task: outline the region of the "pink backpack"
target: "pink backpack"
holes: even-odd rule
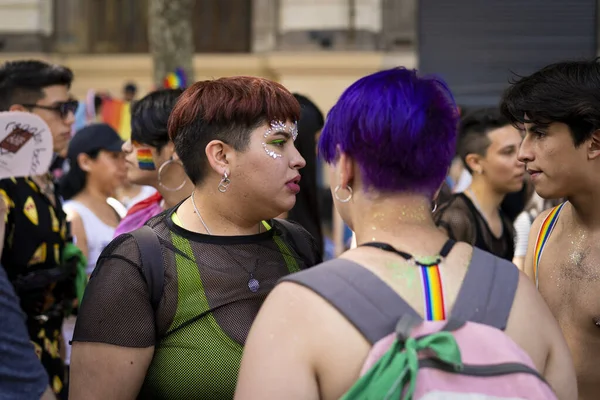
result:
[[[359,379],[341,399],[379,400],[383,399],[424,400],[512,400],[523,399],[538,400],[557,399],[551,388],[538,372],[529,356],[503,332],[512,306],[519,278],[518,270],[513,264],[475,248],[473,257],[448,321],[426,321],[386,284],[370,271],[351,261],[340,259],[333,260],[311,269],[283,278],[309,288],[328,301],[354,325],[373,346],[366,359]]]

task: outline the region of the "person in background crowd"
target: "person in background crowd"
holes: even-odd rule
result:
[[[174,143],[170,140],[167,127],[169,116],[178,98],[184,90],[178,89],[163,89],[152,92],[132,105],[132,138],[123,145],[127,163],[127,180],[133,184],[154,188],[154,194],[144,200],[133,205],[115,231],[115,237],[121,234],[130,232],[142,226],[151,218],[165,210],[174,207],[188,197],[193,190],[193,185],[187,176],[179,158],[175,152]]]
[[[458,117],[452,96],[446,84],[438,78],[418,74],[415,70],[397,68],[376,73],[360,79],[347,89],[329,113],[319,144],[320,153],[331,166],[330,183],[337,209],[344,220],[356,233],[358,248],[348,251],[338,260],[320,265],[287,277],[271,292],[257,316],[246,343],[236,393],[236,400],[258,399],[315,400],[340,399],[358,379],[371,345],[365,336],[310,284],[321,282],[320,290],[332,289],[328,296],[343,298],[349,309],[368,310],[392,318],[393,312],[388,312],[374,299],[382,286],[391,290],[386,296],[392,302],[398,294],[425,320],[443,320],[456,300],[461,284],[469,278],[468,271],[477,268],[488,283],[495,271],[489,264],[469,265],[475,249],[466,243],[453,243],[434,223],[429,206],[445,177],[454,154]],[[499,278],[516,285],[516,294],[504,332],[530,356],[535,366],[562,400],[577,399],[577,388],[569,352],[557,324],[531,282],[512,265],[505,262],[506,271]],[[422,289],[426,282],[421,273],[419,263],[438,269],[445,307],[436,304],[437,313],[426,312],[426,294]],[[464,320],[473,321],[481,305],[471,300],[464,308]],[[358,317],[378,323],[380,319],[363,314]],[[424,260],[439,260],[441,248],[449,249],[436,264]],[[470,279],[470,285],[481,284]],[[397,320],[390,325],[392,333]]]
[[[72,233],[77,245],[88,260],[86,272],[90,276],[100,254],[112,239],[116,228],[121,218],[116,209],[108,202],[115,194],[116,190],[126,178],[125,156],[121,149],[123,142],[116,131],[107,124],[91,124],[76,133],[69,146],[67,158],[70,164],[69,172],[60,180],[61,193],[66,201],[63,206],[71,225]]]
[[[136,184],[129,180],[126,180],[116,191],[116,197],[120,203],[124,206],[126,213],[135,205],[142,201],[147,199],[154,195],[157,191],[152,186],[146,185],[140,185]]]
[[[517,152],[522,139],[520,132],[503,117],[497,109],[480,109],[472,112],[461,120],[458,142],[458,152],[468,170],[473,176],[471,186],[463,193],[455,194],[447,203],[439,205],[435,215],[435,221],[453,240],[466,242],[474,246],[510,261],[514,254],[514,229],[511,221],[499,207],[507,194],[522,190],[525,171],[524,166],[517,158]]]
[[[103,252],[87,287],[73,337],[71,399],[108,399],[115,400],[143,398],[200,399],[229,399],[233,397],[240,359],[248,331],[265,297],[281,277],[322,261],[316,243],[307,231],[296,223],[274,219],[294,206],[299,188],[299,170],[306,164],[294,145],[297,133],[296,121],[300,116],[300,106],[291,93],[278,83],[256,77],[230,77],[194,83],[180,96],[169,118],[168,131],[176,152],[194,186],[192,195],[176,206],[146,222],[158,239],[161,247],[155,249],[162,262],[157,265],[164,277],[163,290],[152,290],[144,277],[138,241],[129,234],[119,235]],[[150,300],[161,293],[158,302]]]
[[[116,190],[126,178],[124,155],[121,150],[123,142],[114,129],[105,124],[92,124],[78,131],[69,144],[67,159],[70,164],[69,171],[60,179],[60,191],[66,201],[63,206],[71,225],[72,233],[75,243],[87,260],[86,271],[87,276],[91,275],[101,253],[113,238],[115,228],[121,219],[119,213],[109,202]],[[66,340],[65,363],[70,365],[70,345],[76,320],[75,316],[68,316],[63,325],[63,334]]]
[[[600,236],[600,208],[597,200],[600,196],[600,65],[597,60],[561,62],[547,66],[529,76],[521,77],[508,88],[503,97],[501,109],[510,122],[518,126],[524,125],[526,134],[518,154],[519,160],[525,164],[537,194],[544,199],[566,198],[566,202],[540,214],[531,227],[524,270],[535,283],[561,327],[574,360],[581,400],[597,399],[600,392],[600,370],[597,366],[600,358],[599,336],[600,322],[600,248],[598,244]]]
[[[8,214],[6,218],[6,232],[1,262],[21,301],[21,306],[27,317],[27,326],[30,338],[48,374],[50,386],[58,396],[66,394],[65,366],[62,357],[63,350],[61,329],[66,310],[76,296],[74,281],[78,259],[73,251],[65,215],[51,175],[4,179],[0,181],[0,193],[8,207]],[[71,96],[70,89],[73,78],[71,70],[65,67],[34,60],[9,61],[0,67],[0,111],[21,111],[34,113],[43,119],[49,127],[53,138],[53,152],[57,155],[66,153],[71,134],[71,129],[78,104]]]
[[[301,115],[298,124],[298,128],[299,134],[295,144],[302,157],[306,160],[306,166],[300,170],[301,179],[299,184],[300,188],[294,207],[288,213],[287,218],[296,222],[303,226],[315,239],[317,243],[320,243],[319,250],[323,252],[323,239],[320,208],[318,198],[317,173],[316,138],[322,128],[324,123],[324,119],[323,115],[317,106],[305,96],[298,94],[294,94],[294,96],[301,106]]]
[[[127,82],[123,88],[123,100],[126,102],[133,102],[136,98],[138,89],[136,84],[132,82]]]

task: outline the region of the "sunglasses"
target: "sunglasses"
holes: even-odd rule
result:
[[[35,104],[22,104],[23,107],[32,108],[38,108],[58,112],[60,116],[64,119],[68,116],[70,112],[74,114],[78,110],[79,102],[75,100],[69,100],[71,101],[61,102],[54,106],[46,106]]]

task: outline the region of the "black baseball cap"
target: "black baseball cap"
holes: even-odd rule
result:
[[[118,152],[122,151],[122,146],[124,142],[117,133],[109,124],[99,123],[86,126],[75,133],[69,144],[67,155],[68,158],[72,160],[76,159],[79,154],[103,150],[113,152]]]

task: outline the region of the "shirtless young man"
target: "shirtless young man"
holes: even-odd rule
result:
[[[561,327],[571,351],[578,379],[579,399],[598,399],[600,395],[600,142],[600,64],[595,61],[582,62],[564,62],[550,65],[531,75],[520,79],[507,90],[502,101],[502,112],[516,125],[524,123],[525,135],[519,154],[519,160],[525,163],[537,193],[545,199],[567,198],[562,207],[544,212],[536,220],[531,229],[524,270],[534,281]]]

